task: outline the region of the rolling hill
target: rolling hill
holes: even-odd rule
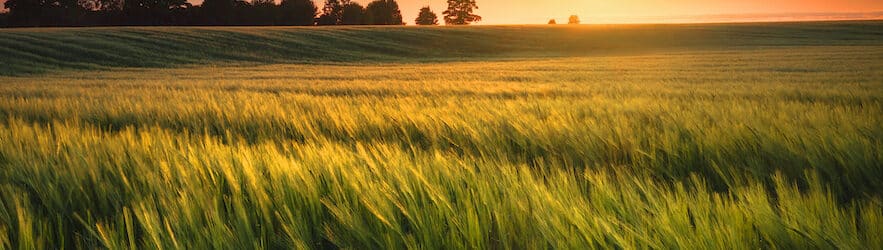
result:
[[[822,46],[883,46],[883,22],[850,22],[723,24],[542,26],[415,27],[231,27],[129,27],[18,29],[0,30],[0,75],[19,75],[71,69],[99,69],[107,67],[132,67],[163,68],[187,65],[232,65],[298,63],[354,63],[498,60],[526,58],[637,54],[702,50],[736,50],[750,48]]]

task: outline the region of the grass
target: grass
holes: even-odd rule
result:
[[[70,56],[47,52],[38,60],[9,56],[0,60],[28,60],[40,70],[11,70],[0,84],[0,248],[77,248],[244,249],[257,248],[497,248],[508,249],[567,248],[816,248],[883,249],[883,183],[883,126],[883,40],[875,22],[841,23],[571,27],[379,28],[302,29],[298,28],[179,28],[28,29],[1,31],[0,35],[54,40],[27,46],[69,46]],[[407,45],[402,51],[382,49],[383,44],[434,37],[451,41],[469,36],[483,38],[469,53],[427,58],[454,49],[437,44]],[[176,34],[193,38],[216,34],[199,53],[182,48],[181,61],[146,47],[172,40]],[[118,58],[128,68],[118,68],[89,56],[102,42],[142,52],[139,56]],[[326,41],[334,45],[317,51],[291,49],[274,39]],[[543,48],[534,46],[542,37],[558,42]],[[385,41],[364,49],[359,44],[372,38]],[[614,49],[598,49],[619,41],[630,41]],[[522,38],[514,42],[494,44],[508,37]],[[101,38],[124,36],[126,41]]]
[[[878,46],[883,22],[835,22],[756,24],[619,25],[575,27],[566,25],[552,26],[413,27],[317,27],[301,28],[279,27],[167,27],[93,28],[34,28],[0,30],[0,75],[17,76],[72,70],[109,70],[115,67],[175,68],[187,65],[237,65],[309,63],[321,64],[396,62],[439,62],[509,60],[607,55],[637,55],[649,53],[730,49],[743,50],[771,47],[858,46]]]

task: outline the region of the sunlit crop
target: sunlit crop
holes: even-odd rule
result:
[[[435,62],[390,60],[323,63],[267,62],[246,65],[194,65],[178,68],[104,68],[111,65],[55,65],[41,74],[19,70],[11,77],[0,77],[0,248],[41,249],[78,246],[87,248],[238,249],[260,248],[449,249],[511,249],[660,248],[699,249],[816,248],[883,249],[883,180],[883,52],[878,45],[832,46],[790,45],[743,48],[723,45],[630,54],[626,49],[601,55],[502,57],[498,60],[444,58]]]

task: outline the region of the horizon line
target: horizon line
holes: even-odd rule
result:
[[[589,16],[589,21],[585,21],[586,17],[574,14],[585,20],[580,25],[607,25],[630,24],[695,24],[760,23],[818,22],[855,21],[883,21],[883,9],[873,11],[851,12],[809,12],[777,13],[742,13],[720,14],[683,15],[661,16],[603,16],[593,19]],[[505,23],[487,22],[477,22],[470,25],[477,26],[532,25],[550,25],[546,22],[553,20],[566,20],[567,17],[547,18],[545,22],[526,22],[522,23],[516,22]],[[404,26],[419,26],[405,20]],[[0,9],[0,14],[9,14],[8,9]],[[454,26],[441,23],[436,26]],[[565,22],[561,22],[556,25],[569,25]],[[356,26],[371,26],[369,25],[352,25]],[[88,27],[86,26],[69,26],[73,27]]]
[[[598,16],[594,19],[590,17],[586,18],[577,14],[583,20],[582,24],[687,24],[710,23],[747,23],[770,22],[796,22],[829,21],[862,21],[883,20],[883,10],[877,10],[873,11],[853,12],[808,12],[776,13],[744,13],[722,14],[683,15],[661,16]],[[546,24],[545,22],[517,23],[483,23],[479,22],[474,25],[500,25],[511,24],[515,25],[524,24]],[[561,20],[566,21],[567,17],[554,18],[546,19],[546,21],[555,20]],[[566,24],[566,22],[561,22],[557,24]]]

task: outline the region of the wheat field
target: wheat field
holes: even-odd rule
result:
[[[844,23],[622,26],[576,28],[484,27],[455,29],[375,28],[167,28],[27,29],[0,31],[0,43],[16,45],[0,51],[4,65],[0,80],[0,249],[93,248],[126,249],[582,249],[672,249],[883,249],[883,35],[880,22]],[[488,38],[490,42],[463,51],[437,44],[365,49],[359,41],[326,38],[363,36],[379,45],[435,37],[442,39]],[[276,47],[278,32],[292,37],[333,42],[328,48],[312,52]],[[189,54],[175,56],[150,48],[176,39]],[[243,43],[213,40],[197,51],[199,41],[208,41],[220,31],[241,34]],[[131,57],[97,53],[107,43],[137,54]],[[335,61],[317,54],[338,50]],[[38,52],[47,48],[67,53]]]

